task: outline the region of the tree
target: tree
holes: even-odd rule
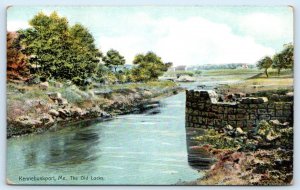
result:
[[[264,71],[268,79],[268,69],[272,66],[272,62],[273,63],[271,58],[269,56],[265,56],[265,57],[258,61],[257,63],[257,67],[260,69],[264,69]]]
[[[172,62],[164,63],[163,63],[162,59],[154,53],[153,52],[149,52],[144,55],[145,54],[140,54],[136,55],[133,61],[133,64],[138,65],[132,71],[137,81],[145,81],[154,80],[158,79],[159,76],[163,75],[164,72],[168,70],[168,68],[172,66]]]
[[[95,46],[93,37],[86,28],[79,24],[70,27],[66,18],[65,17],[61,17],[55,12],[51,13],[49,17],[42,12],[40,12],[29,21],[31,27],[25,30],[19,30],[20,35],[19,37],[20,43],[23,47],[22,51],[29,57],[29,63],[35,67],[35,74],[42,77],[47,78],[51,77],[55,79],[71,79],[75,84],[84,85],[84,81],[93,76],[95,72],[94,72],[100,59],[101,55],[100,51]]]
[[[274,55],[273,59],[273,63],[272,67],[277,69],[278,71],[278,75],[279,75],[281,70],[284,69],[291,69],[293,70],[294,61],[294,57],[293,52],[294,52],[294,48],[293,44],[289,43],[289,44],[284,45],[284,49],[280,52]]]
[[[29,75],[28,58],[21,52],[21,48],[18,42],[18,33],[14,32],[8,32],[7,35],[7,78],[8,80],[13,79],[22,80],[26,80]]]
[[[103,61],[108,68],[113,68],[115,73],[117,73],[117,70],[118,66],[123,65],[125,64],[125,60],[123,56],[121,56],[119,52],[117,50],[111,49],[105,54],[107,55],[103,57]]]

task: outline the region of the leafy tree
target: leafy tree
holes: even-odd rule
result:
[[[35,73],[40,76],[47,78],[52,77],[56,79],[71,79],[75,84],[84,85],[84,82],[89,78],[93,76],[101,55],[100,51],[95,46],[93,37],[86,28],[79,24],[69,27],[67,19],[64,17],[60,17],[55,11],[48,16],[41,12],[40,12],[29,21],[31,27],[28,29],[19,31],[20,35],[19,39],[25,55],[29,56],[29,61],[35,68]]]
[[[8,32],[7,35],[7,79],[9,80],[11,79],[26,80],[29,75],[28,59],[27,58],[20,50],[21,50],[21,48],[18,42],[18,33],[14,32]]]
[[[172,66],[172,63],[163,63],[162,59],[154,53],[153,52],[149,52],[144,55],[145,54],[140,54],[136,55],[133,61],[133,64],[138,65],[132,71],[132,73],[137,81],[145,81],[154,80],[158,79],[159,76],[163,75],[163,73],[167,71],[170,66]]]
[[[115,73],[117,72],[117,70],[118,66],[123,65],[125,64],[125,60],[123,56],[121,56],[119,52],[117,50],[111,49],[105,54],[107,55],[103,57],[103,61],[108,68],[113,68]]]
[[[278,71],[278,75],[279,75],[281,70],[284,69],[292,69],[293,71],[294,58],[293,51],[294,53],[294,48],[293,44],[289,43],[289,44],[284,45],[284,49],[280,52],[274,55],[273,59],[273,63],[272,67],[277,69]]]
[[[265,57],[258,61],[257,63],[257,67],[260,69],[264,69],[264,71],[267,77],[268,77],[268,69],[272,66],[272,62],[273,63],[271,58],[269,56],[265,56]]]

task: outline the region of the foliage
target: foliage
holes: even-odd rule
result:
[[[272,67],[278,70],[278,75],[279,75],[281,70],[284,69],[293,69],[294,59],[294,54],[293,56],[294,48],[293,44],[289,43],[289,44],[284,45],[284,49],[280,52],[274,55],[273,59],[273,63]]]
[[[36,75],[46,78],[52,77],[55,79],[71,79],[76,85],[85,85],[88,79],[94,75],[94,71],[98,65],[101,54],[99,50],[95,46],[93,37],[86,28],[79,24],[69,27],[68,20],[64,17],[60,17],[55,11],[48,16],[41,12],[28,22],[31,27],[25,30],[19,30],[20,35],[19,37],[20,43],[23,47],[22,52],[29,57],[29,62],[35,69],[34,71]]]
[[[28,62],[27,58],[20,50],[21,48],[18,42],[18,34],[15,32],[8,32],[7,35],[7,78],[9,79],[13,79],[26,80],[26,78],[29,74]]]
[[[145,54],[140,54],[136,55],[132,63],[138,66],[132,69],[132,74],[134,78],[135,81],[146,81],[155,80],[165,72],[169,69],[168,68],[172,66],[172,62],[164,63],[163,63],[162,59],[154,53],[153,52],[149,52],[144,55]]]
[[[117,69],[119,65],[124,65],[125,63],[125,61],[124,56],[120,55],[120,54],[117,50],[111,49],[110,49],[103,58],[103,61],[108,68],[113,68],[115,73],[117,72]]]
[[[265,71],[266,76],[269,77],[268,74],[268,69],[270,68],[272,64],[272,60],[269,56],[265,56],[265,57],[258,61],[257,63],[257,67],[260,69],[264,69]]]
[[[186,75],[193,77],[194,76],[194,72],[190,71],[179,71],[181,72],[177,72],[176,76],[177,78],[181,76]]]

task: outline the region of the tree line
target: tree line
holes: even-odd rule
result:
[[[290,44],[285,44],[283,50],[278,53],[276,53],[273,57],[267,56],[264,57],[257,62],[257,67],[260,69],[264,69],[265,75],[269,78],[268,69],[272,67],[272,68],[277,69],[277,72],[279,76],[282,69],[292,69],[293,71],[294,57],[294,53],[293,55],[294,49],[294,47],[292,43],[288,43]]]
[[[165,72],[173,63],[164,63],[161,58],[153,52],[150,51],[145,54],[137,54],[134,59],[133,63],[134,65],[132,69],[124,68],[120,69],[120,67],[125,65],[126,59],[117,50],[111,49],[104,54],[96,47],[94,38],[87,28],[80,24],[70,25],[66,17],[60,17],[55,11],[48,16],[41,11],[29,21],[31,27],[26,29],[7,33],[7,61],[8,79],[19,79],[28,80],[34,78],[39,78],[43,80],[53,79],[58,80],[70,80],[77,85],[83,86],[91,82],[107,82],[111,83],[118,82],[137,82],[155,80]]]

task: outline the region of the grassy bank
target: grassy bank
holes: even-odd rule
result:
[[[7,110],[8,132],[8,136],[20,135],[39,131],[43,131],[60,122],[66,121],[70,122],[79,120],[103,117],[110,117],[119,114],[125,114],[142,108],[142,105],[147,103],[158,97],[171,95],[181,90],[176,83],[168,81],[151,81],[153,82],[109,85],[96,85],[88,89],[81,89],[72,84],[52,82],[45,88],[41,88],[40,84],[30,85],[23,83],[8,83],[7,88]]]
[[[266,75],[262,73],[253,76],[234,84],[223,86],[220,89],[224,92],[228,91],[229,92],[235,93],[239,92],[248,93],[256,93],[262,91],[267,91],[282,90],[286,89],[290,91],[293,91],[293,84],[294,80],[293,77],[293,73],[290,69],[288,70],[282,70],[280,75],[278,75],[277,70],[274,70],[270,69],[269,73],[269,77],[266,77]]]

